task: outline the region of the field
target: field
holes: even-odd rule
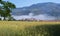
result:
[[[41,34],[40,31],[41,30],[41,31],[44,30],[45,30],[45,28],[44,26],[43,26],[44,28],[42,28],[42,30],[40,29],[41,27],[40,26],[44,25],[48,25],[46,26],[51,25],[58,25],[59,27],[60,23],[60,22],[34,22],[22,21],[0,21],[0,36],[43,36],[39,34]],[[40,27],[36,28],[38,26]],[[52,26],[50,26],[50,27],[51,27]],[[38,29],[38,30],[37,31],[37,29]],[[34,31],[33,32],[33,30],[34,30]],[[44,32],[45,32],[46,31],[44,31]],[[42,31],[42,33],[43,33],[43,32]],[[44,34],[44,36],[45,36],[45,35]]]

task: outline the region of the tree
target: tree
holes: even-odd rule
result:
[[[11,20],[16,21],[16,19],[15,19],[11,16],[10,16],[8,20],[9,21],[13,21]]]
[[[8,1],[4,1],[0,0],[0,5],[1,3],[0,7],[1,5],[0,10],[0,16],[5,18],[3,19],[6,20],[6,17],[10,17],[11,16],[10,12],[11,14],[12,9],[16,8],[14,4]]]

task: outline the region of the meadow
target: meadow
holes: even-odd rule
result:
[[[56,36],[52,34],[52,33],[56,34],[54,33],[56,30],[60,30],[60,26],[59,28],[60,25],[60,22],[43,22],[45,21],[41,22],[40,21],[38,22],[34,22],[36,21],[31,22],[25,21],[0,21],[0,36],[53,36],[51,35]],[[52,31],[54,32],[51,32]]]

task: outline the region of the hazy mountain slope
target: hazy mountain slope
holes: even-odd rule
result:
[[[32,14],[34,15],[47,14],[48,16],[59,17],[60,17],[60,4],[56,3],[48,2],[46,3],[42,3],[34,4],[28,7],[18,8],[17,8],[12,11],[12,15],[18,16],[23,15],[29,15],[30,13],[34,13]]]
[[[14,9],[12,14],[15,15],[28,15],[30,13],[34,13],[35,15],[38,14],[47,14],[52,15],[53,13],[56,14],[54,13],[59,14],[60,12],[60,4],[49,2],[45,3],[42,3],[34,4],[28,7],[18,8]]]

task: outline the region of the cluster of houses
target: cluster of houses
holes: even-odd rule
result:
[[[38,20],[34,18],[27,18],[25,19],[21,19],[18,21],[40,21],[42,20]]]
[[[19,21],[39,21],[50,22],[55,22],[60,21],[60,20],[43,20],[32,18],[28,18],[24,19],[20,19]]]

